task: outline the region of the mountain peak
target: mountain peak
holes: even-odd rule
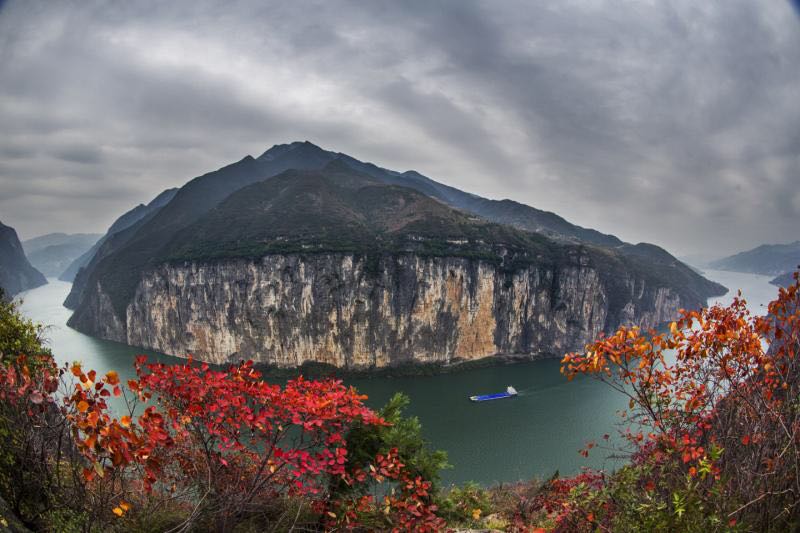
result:
[[[259,161],[270,161],[294,151],[313,153],[314,152],[321,153],[325,153],[325,150],[307,140],[302,141],[296,141],[286,144],[278,144],[274,145],[257,158]]]

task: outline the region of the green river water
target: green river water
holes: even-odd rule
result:
[[[557,469],[563,474],[573,474],[583,466],[612,468],[615,464],[605,459],[601,450],[585,459],[577,451],[589,440],[599,439],[604,433],[612,433],[617,418],[616,411],[624,407],[625,401],[620,395],[589,379],[577,379],[569,383],[559,374],[559,360],[543,360],[532,362],[456,371],[434,376],[349,378],[345,380],[369,396],[368,404],[377,409],[396,391],[405,392],[411,399],[410,414],[420,417],[426,438],[436,447],[447,451],[453,468],[442,473],[446,483],[460,483],[471,480],[484,484],[548,477]],[[143,353],[165,362],[182,360],[147,350],[97,339],[80,333],[64,325],[72,312],[61,305],[70,289],[70,284],[52,279],[49,284],[21,295],[23,312],[36,321],[49,326],[46,336],[57,360],[62,363],[77,360],[102,374],[114,368],[125,381],[134,375],[131,364],[134,356]],[[768,284],[770,277],[708,270],[705,275],[733,290],[729,294],[712,302],[728,303],[737,289],[741,289],[752,310],[761,314],[764,305],[776,296],[777,288]],[[470,395],[503,391],[509,384],[521,392],[517,398],[476,404],[467,400]]]

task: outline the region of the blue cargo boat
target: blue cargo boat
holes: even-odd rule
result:
[[[480,395],[470,396],[470,400],[477,402],[487,401],[508,398],[515,397],[518,393],[513,386],[508,386],[505,392],[498,393],[486,395]]]

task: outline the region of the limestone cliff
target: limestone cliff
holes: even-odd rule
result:
[[[124,316],[118,319],[100,285],[93,287],[86,302],[73,318],[74,326],[91,334],[180,356],[192,353],[196,358],[218,363],[245,358],[289,368],[311,360],[346,368],[376,368],[405,363],[448,363],[506,354],[534,357],[555,356],[581,348],[601,332],[615,329],[621,322],[649,327],[675,318],[678,308],[699,303],[683,301],[671,288],[654,286],[630,273],[612,280],[591,265],[591,257],[579,255],[560,267],[530,265],[511,271],[484,260],[455,257],[426,257],[408,253],[382,256],[374,265],[363,256],[345,253],[267,255],[259,260],[237,260],[160,265],[143,274]],[[609,297],[609,285],[613,285],[614,297]]]

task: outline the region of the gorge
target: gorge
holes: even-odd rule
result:
[[[585,466],[599,468],[610,467],[603,453],[585,459],[576,452],[587,440],[597,438],[618,422],[617,410],[627,407],[626,398],[592,380],[579,378],[569,383],[559,372],[560,361],[554,358],[511,364],[488,365],[432,375],[402,375],[386,373],[357,375],[344,374],[345,382],[369,396],[368,404],[378,410],[399,390],[411,397],[410,414],[420,417],[426,437],[437,448],[447,450],[454,468],[442,472],[445,483],[463,483],[471,480],[487,485],[496,482],[512,482],[534,476],[546,479],[557,469],[564,475],[576,474]],[[22,311],[33,319],[49,326],[48,334],[54,355],[60,364],[69,364],[78,359],[101,374],[112,370],[118,371],[123,382],[136,377],[131,364],[135,356],[144,353],[152,360],[170,364],[180,364],[181,359],[164,355],[151,350],[87,336],[65,325],[71,313],[60,304],[70,289],[69,283],[51,279],[49,284],[23,293]],[[704,271],[707,277],[728,287],[741,289],[753,313],[762,314],[765,304],[774,298],[777,289],[768,283],[770,277],[721,271]],[[471,404],[468,395],[502,390],[513,383],[521,395],[512,402]],[[709,305],[719,303],[727,305],[737,293],[733,290],[724,296],[709,300]],[[122,405],[114,404],[114,409],[124,409]],[[495,446],[498,441],[505,443],[502,447]],[[269,376],[271,381],[281,378]]]

